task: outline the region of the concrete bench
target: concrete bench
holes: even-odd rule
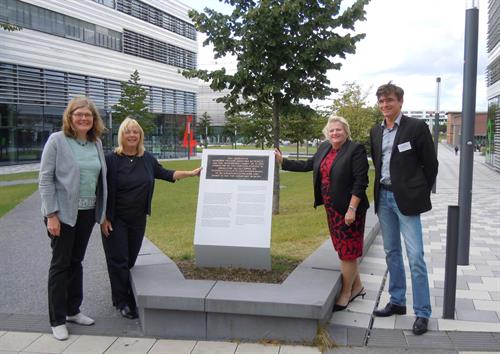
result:
[[[227,339],[256,340],[264,339],[294,341],[310,341],[315,337],[319,325],[329,320],[335,298],[341,287],[340,263],[329,238],[294,270],[282,284],[273,284],[185,279],[176,264],[146,238],[135,266],[132,270],[132,284],[138,307],[143,331],[145,335],[167,338],[209,340]],[[369,208],[365,228],[365,253],[378,233],[378,224],[374,213]]]

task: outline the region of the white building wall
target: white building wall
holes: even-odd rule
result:
[[[495,98],[500,96],[500,81],[498,81],[491,86],[487,86],[487,96],[488,100]],[[492,51],[488,53],[488,65],[492,64],[494,60],[500,57],[500,43],[498,43]]]
[[[141,84],[192,92],[197,92],[198,88],[197,79],[186,79],[178,72],[181,68],[126,54],[120,52],[41,32],[27,29],[21,31],[11,32],[4,31],[0,32],[0,49],[2,62],[43,68],[123,81],[128,80],[132,72],[137,69],[141,78]],[[197,42],[158,27],[90,0],[23,0],[25,2],[102,26],[120,32],[127,29],[188,50],[197,53]],[[179,18],[191,22],[187,15],[188,7],[173,1],[143,1]]]
[[[200,81],[198,90],[197,101],[197,116],[199,117],[206,112],[210,117],[212,126],[224,126],[225,122],[225,109],[223,103],[217,103],[215,100],[226,95],[230,92],[227,90],[220,92],[213,91],[208,84],[208,83]]]

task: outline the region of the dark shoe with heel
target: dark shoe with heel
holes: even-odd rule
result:
[[[363,300],[366,294],[366,292],[363,286],[360,291],[355,295],[350,298],[349,303],[353,301],[357,298],[361,296],[361,297]]]
[[[334,304],[333,311],[331,312],[336,312],[345,310],[346,309],[348,304],[344,305]]]
[[[416,335],[421,335],[427,332],[428,328],[428,318],[421,317],[417,317],[413,325],[413,333]]]
[[[388,317],[396,314],[399,315],[405,315],[406,313],[406,306],[397,305],[390,303],[388,303],[385,307],[384,309],[377,310],[373,311],[373,315],[377,317]]]

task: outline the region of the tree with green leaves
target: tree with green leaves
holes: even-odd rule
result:
[[[147,94],[147,90],[139,84],[140,78],[139,72],[136,70],[130,75],[130,79],[126,82],[121,82],[121,96],[118,103],[112,106],[113,112],[113,119],[116,123],[120,124],[125,118],[130,117],[137,120],[145,132],[148,133],[154,129],[154,115],[149,110],[146,102]]]
[[[350,127],[352,139],[365,145],[365,147],[369,149],[369,132],[372,126],[378,122],[382,122],[383,118],[382,114],[376,106],[369,106],[367,102],[367,92],[363,92],[360,86],[354,82],[349,83],[344,83],[344,88],[339,92],[338,97],[333,100],[332,106],[332,110],[336,115],[344,117],[348,122]]]
[[[229,138],[236,148],[236,144],[238,133],[242,134],[241,133],[244,122],[244,118],[243,118],[238,114],[228,114],[223,129],[223,136]]]
[[[307,142],[314,134],[314,124],[313,120],[316,113],[313,109],[308,106],[300,104],[287,107],[283,112],[281,123],[282,138],[296,144],[296,158],[299,159],[299,145],[305,141]]]
[[[342,0],[223,0],[234,8],[229,16],[207,8],[202,14],[192,9],[189,14],[197,29],[207,35],[204,45],[213,44],[216,59],[232,54],[237,60],[237,68],[234,74],[228,74],[224,68],[212,71],[202,70],[189,70],[182,73],[189,78],[196,77],[208,82],[213,90],[218,91],[229,89],[231,93],[217,100],[225,103],[226,109],[232,112],[249,112],[254,105],[268,105],[272,111],[273,123],[273,145],[279,148],[280,132],[280,114],[283,108],[292,103],[298,103],[300,99],[312,100],[325,98],[335,91],[327,77],[327,72],[332,69],[337,70],[342,66],[338,59],[345,59],[346,54],[355,52],[357,42],[364,38],[364,34],[352,34],[356,22],[365,19],[365,6],[370,0],[355,0],[352,5],[341,11]],[[273,213],[277,214],[279,210],[279,168],[276,164],[275,173],[273,203]]]
[[[307,139],[310,140],[324,140],[325,138],[323,133],[323,129],[325,126],[329,116],[331,112],[329,110],[328,113],[327,113],[320,110],[316,110],[316,114],[313,116],[312,123],[313,130],[311,136]]]
[[[249,113],[243,117],[241,133],[245,144],[253,143],[262,149],[266,146],[271,146],[272,142],[272,112],[268,106],[259,106],[261,107],[256,107]]]
[[[209,147],[208,146],[208,136],[210,135],[211,131],[211,118],[206,111],[197,119],[197,127],[200,134],[204,143],[205,148]]]

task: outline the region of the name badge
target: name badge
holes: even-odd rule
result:
[[[406,143],[399,144],[398,147],[399,152],[403,152],[409,150],[413,149],[412,148],[410,142],[404,142]]]

